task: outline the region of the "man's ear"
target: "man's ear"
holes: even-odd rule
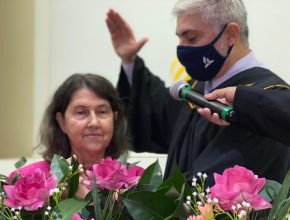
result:
[[[61,129],[65,134],[66,132],[65,121],[62,114],[59,112],[57,112],[55,116],[56,117],[56,121],[57,121]]]
[[[226,30],[227,37],[229,46],[231,46],[237,42],[240,36],[240,26],[236,23],[232,22],[228,24]]]

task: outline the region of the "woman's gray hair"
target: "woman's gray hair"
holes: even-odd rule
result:
[[[248,38],[249,33],[247,22],[247,12],[243,3],[242,0],[179,0],[175,5],[172,11],[173,15],[177,17],[185,16],[192,14],[199,14],[204,22],[212,26],[217,33],[222,29],[224,25],[228,23],[233,22],[237,23],[240,27],[240,36],[242,41],[245,46],[249,47]]]

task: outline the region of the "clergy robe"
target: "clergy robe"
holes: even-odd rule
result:
[[[133,143],[135,151],[140,152],[146,151],[160,153],[168,153],[166,168],[164,177],[167,178],[171,174],[174,163],[176,163],[182,172],[187,172],[188,182],[199,172],[207,173],[209,177],[207,182],[209,186],[214,184],[213,172],[222,173],[225,169],[236,165],[240,165],[252,170],[256,175],[281,182],[285,176],[290,166],[290,147],[265,136],[259,135],[237,125],[233,124],[227,127],[220,127],[211,123],[202,117],[185,102],[177,101],[170,96],[168,88],[165,88],[164,83],[147,69],[142,59],[138,57],[135,62],[132,83],[132,87],[130,87],[123,69],[121,69],[120,78],[117,87],[121,96],[126,103],[130,130],[133,138]],[[229,87],[227,86],[248,85],[264,88],[272,85],[281,84],[287,85],[284,81],[267,69],[257,67],[242,72],[221,84],[218,88]],[[196,82],[194,89],[203,94],[204,89],[204,82]],[[258,112],[253,112],[253,114],[258,114]]]
[[[237,88],[234,100],[234,108],[239,111],[239,119],[236,123],[245,128],[249,129],[253,132],[268,136],[276,140],[286,144],[290,146],[290,88],[283,89],[283,86],[278,86],[277,89],[282,87],[283,91],[277,90],[264,90],[259,88],[253,87],[244,86],[240,85]],[[253,114],[253,112],[257,112],[260,114]]]

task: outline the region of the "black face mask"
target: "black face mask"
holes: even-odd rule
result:
[[[190,46],[177,46],[177,56],[181,64],[185,67],[188,74],[194,79],[201,81],[207,81],[213,79],[217,74],[223,65],[228,56],[232,49],[233,45],[229,48],[225,57],[223,56],[215,49],[214,44],[219,40],[223,33],[227,25],[225,25],[222,30],[217,36],[210,44],[203,46],[196,47]]]

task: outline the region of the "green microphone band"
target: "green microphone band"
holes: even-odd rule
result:
[[[181,98],[185,100],[186,99],[186,95],[191,89],[191,87],[190,86],[186,86],[183,90],[182,88],[181,94]]]
[[[224,108],[221,114],[221,118],[224,120],[228,119],[227,118],[228,113],[233,110],[233,107],[232,106],[228,106]]]

